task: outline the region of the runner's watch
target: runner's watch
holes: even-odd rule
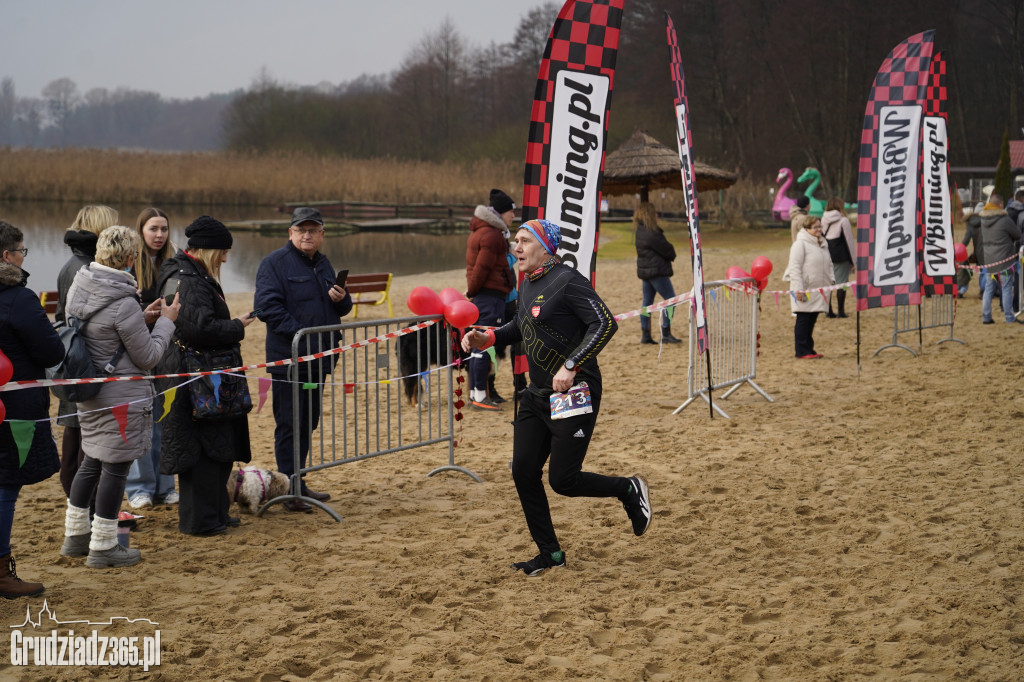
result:
[[[570,359],[567,359],[564,364],[565,369],[572,371],[578,371],[577,363]]]

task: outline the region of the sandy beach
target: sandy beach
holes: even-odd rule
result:
[[[650,483],[655,522],[643,538],[634,538],[622,506],[614,500],[567,499],[548,494],[568,566],[530,579],[508,565],[535,556],[510,476],[511,405],[500,413],[468,411],[460,429],[456,461],[481,475],[482,484],[456,473],[425,476],[447,460],[447,448],[434,446],[311,473],[310,486],[330,493],[341,524],[322,513],[295,515],[275,506],[262,517],[242,514],[242,525],[217,538],[194,538],[178,534],[176,507],[149,508],[131,540],[144,556],[138,567],[100,571],[84,568],[83,560],[60,557],[65,501],[57,477],[21,491],[12,542],[20,576],[46,584],[44,596],[0,603],[3,624],[15,627],[47,603],[59,620],[150,619],[161,632],[161,663],[146,673],[131,667],[14,667],[5,643],[0,678],[15,680],[139,679],[158,680],[562,680],[1017,679],[1024,675],[1024,491],[1021,325],[983,325],[975,284],[958,306],[954,343],[936,344],[949,330],[925,330],[919,356],[895,348],[871,355],[892,337],[892,312],[886,308],[861,314],[861,371],[857,371],[856,319],[819,319],[815,337],[822,361],[794,359],[791,317],[786,299],[763,298],[757,381],[774,403],[743,387],[722,404],[731,418],[710,417],[703,401],[671,414],[687,397],[687,346],[641,346],[638,319],[627,319],[600,358],[605,384],[602,411],[585,467],[604,474],[643,474]],[[706,280],[720,279],[731,264],[747,269],[755,256],[766,255],[775,263],[768,290],[781,290],[790,237],[787,230],[705,234]],[[598,260],[597,289],[615,314],[641,304],[634,260]],[[396,278],[392,286],[396,315],[406,314],[406,295],[417,285],[464,288],[464,271]],[[273,469],[273,419],[269,404],[250,416],[254,464]],[[263,361],[263,326],[253,324],[242,348],[247,363]],[[671,234],[681,256],[673,280],[679,293],[691,277],[683,232]],[[155,626],[119,621],[96,629],[120,636],[150,635]],[[228,297],[235,314],[252,308],[252,294]],[[511,398],[511,375],[503,363],[498,391]],[[684,315],[672,330],[686,339]],[[916,333],[900,340],[917,349]]]

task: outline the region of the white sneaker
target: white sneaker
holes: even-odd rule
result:
[[[180,499],[178,491],[172,491],[163,496],[162,503],[169,505],[178,504]]]
[[[129,506],[134,509],[139,509],[152,506],[153,502],[152,498],[149,494],[139,493],[131,498],[129,501]]]

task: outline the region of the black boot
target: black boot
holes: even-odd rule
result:
[[[663,328],[661,337],[662,343],[666,343],[673,344],[681,343],[681,340],[673,336],[671,332],[670,328]]]
[[[488,393],[492,400],[497,403],[503,403],[507,401],[497,393],[495,386],[495,375],[490,375],[488,378]]]
[[[837,293],[838,317],[841,318],[847,318],[848,316],[845,312],[845,308],[846,290],[839,290]]]
[[[826,316],[828,318],[836,318],[837,316],[833,311],[831,293],[828,300],[828,310]]]
[[[653,339],[651,335],[649,328],[648,330],[642,330],[642,335],[640,343],[643,344],[649,344],[656,345],[656,343]]]

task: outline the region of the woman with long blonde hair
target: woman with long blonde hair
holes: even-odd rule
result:
[[[234,462],[249,462],[251,458],[248,420],[245,414],[214,421],[193,421],[190,390],[186,388],[177,392],[163,426],[160,473],[178,476],[179,499],[178,510],[180,532],[191,535],[206,536],[218,535],[239,524],[238,518],[228,516],[230,502],[226,486]],[[172,372],[186,371],[185,349],[200,353],[232,349],[241,363],[240,344],[244,337],[246,328],[255,318],[247,314],[232,319],[219,279],[222,263],[226,261],[233,241],[230,231],[217,219],[203,215],[186,227],[187,248],[164,262],[158,275],[157,286],[162,295],[177,290],[183,303],[181,313],[176,322],[175,342],[161,366]]]

